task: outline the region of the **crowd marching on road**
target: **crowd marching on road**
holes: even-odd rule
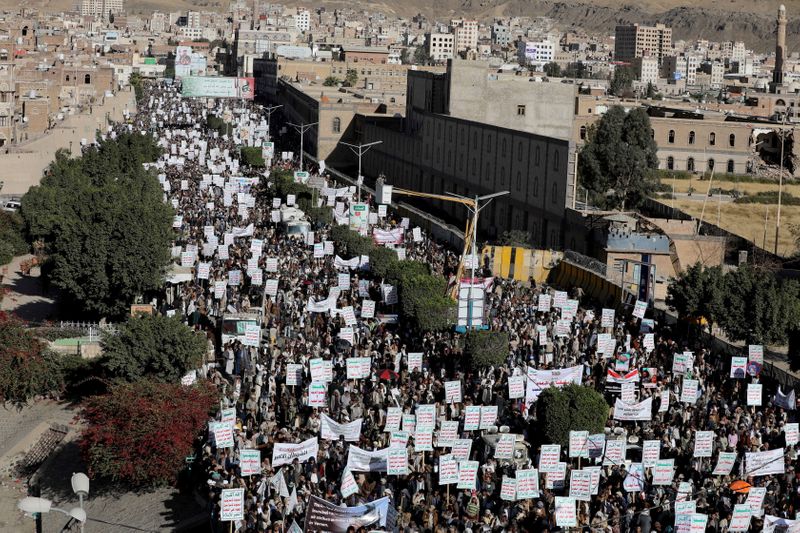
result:
[[[800,499],[797,465],[796,395],[759,375],[764,351],[754,345],[744,354],[711,353],[698,339],[683,336],[649,318],[645,302],[617,313],[584,299],[579,291],[563,292],[545,285],[487,278],[486,321],[490,330],[507,332],[510,340],[504,364],[486,368],[469,367],[462,356],[464,335],[454,330],[422,333],[397,318],[397,291],[369,271],[368,257],[344,258],[329,237],[334,225],[347,222],[354,189],[315,175],[318,205],[333,210],[333,224],[317,222],[296,235],[284,219],[294,199],[277,195],[269,170],[294,169],[296,159],[281,156],[294,148],[285,135],[276,137],[271,168],[249,168],[239,158],[240,145],[264,146],[268,138],[266,117],[247,101],[181,98],[177,88],[160,84],[145,86],[137,115],[124,127],[156,135],[165,153],[153,166],[175,211],[174,270],[161,307],[207,335],[214,354],[198,377],[213,380],[223,391],[222,410],[209,424],[201,456],[194,465],[203,471],[214,531],[280,531],[533,532],[569,530],[647,533],[656,532],[800,531],[794,519]],[[545,443],[537,420],[536,401],[542,390],[571,383],[598,390],[612,406],[604,432],[570,432],[568,447]],[[402,257],[425,262],[436,272],[453,279],[459,258],[391,211],[380,217],[373,198],[370,235],[377,234]],[[206,115],[224,117],[234,126],[227,134],[207,127]],[[225,316],[256,317],[228,323]],[[222,322],[222,337],[213,331]]]

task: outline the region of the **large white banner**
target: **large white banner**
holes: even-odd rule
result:
[[[538,370],[529,366],[527,373],[526,396],[526,403],[531,404],[535,402],[541,392],[546,389],[552,387],[561,388],[571,383],[582,385],[583,369],[582,364],[568,368],[549,370]]]
[[[321,438],[324,440],[338,440],[340,436],[344,436],[345,441],[352,442],[359,442],[361,430],[363,419],[361,418],[357,419],[347,424],[342,424],[335,421],[322,412],[321,417]]]
[[[354,472],[383,472],[387,471],[388,454],[389,448],[379,450],[371,451],[362,450],[356,446],[351,444],[348,448],[347,468]]]
[[[301,464],[312,458],[316,458],[319,448],[317,437],[313,437],[298,444],[288,443],[276,443],[273,448],[272,463],[273,467],[292,463],[294,459],[298,459]]]
[[[752,476],[760,476],[776,474],[785,474],[784,448],[777,449],[761,452],[749,452],[745,454],[745,477]]]
[[[643,401],[635,404],[625,404],[619,399],[616,400],[614,410],[614,419],[622,421],[650,421],[652,412],[652,396]]]

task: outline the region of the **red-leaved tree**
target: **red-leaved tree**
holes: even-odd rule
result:
[[[61,356],[52,352],[30,332],[20,320],[5,312],[0,312],[0,374],[0,401],[23,403],[34,396],[60,392],[64,386],[64,382]]]
[[[81,438],[81,448],[91,476],[103,477],[135,486],[170,484],[175,481],[187,455],[192,452],[194,440],[204,426],[219,397],[218,390],[209,382],[201,382],[189,387],[177,384],[140,381],[113,387],[109,394],[93,397],[86,402],[82,413],[88,424]]]

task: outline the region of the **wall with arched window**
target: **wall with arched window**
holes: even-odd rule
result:
[[[690,157],[687,160],[687,165],[686,167],[687,171],[692,172],[695,170],[695,165],[694,158]]]
[[[690,131],[688,135],[688,144],[694,144],[695,142],[695,131]]]
[[[714,146],[716,142],[716,137],[715,132],[710,132],[709,135],[709,145]]]
[[[735,134],[731,133],[729,136],[729,146],[731,147],[735,147],[735,141],[736,137]]]
[[[341,131],[341,119],[338,117],[334,117],[332,121],[332,129],[333,133],[340,133]]]
[[[674,144],[675,140],[675,131],[673,130],[669,130],[668,137],[668,143],[673,144]]]
[[[667,169],[670,170],[674,170],[674,159],[672,156],[668,156],[670,157],[667,157]]]
[[[735,165],[734,160],[730,159],[727,163],[727,173],[731,174],[735,172]]]

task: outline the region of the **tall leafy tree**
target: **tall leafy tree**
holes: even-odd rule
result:
[[[144,169],[143,163],[154,161],[160,150],[151,136],[124,134],[115,139],[102,141],[98,147],[87,149],[81,158],[70,158],[64,150],[57,153],[40,185],[32,188],[23,198],[21,211],[29,239],[44,241],[47,259],[43,271],[53,285],[61,290],[64,301],[74,311],[90,317],[122,317],[137,296],[160,286],[170,258],[172,208],[162,201],[162,191],[155,174]]]
[[[109,376],[126,381],[134,381],[142,379],[170,382],[176,382],[189,370],[199,367],[207,347],[206,339],[175,318],[161,316],[141,315],[130,319],[118,327],[116,333],[110,333],[103,336],[102,341],[103,354],[100,365],[104,368]]]
[[[595,201],[604,207],[614,209],[635,206],[643,200],[655,187],[656,179],[652,170],[658,167],[657,146],[653,138],[649,117],[643,109],[638,108],[628,111],[619,106],[612,106],[597,123],[590,128],[587,137],[588,141],[579,154],[579,174],[582,185],[592,193]]]
[[[698,262],[688,268],[669,282],[666,302],[672,309],[677,311],[680,317],[686,319],[696,319],[702,317],[708,320],[710,324],[717,323],[724,313],[725,278],[720,267],[705,268]]]
[[[793,280],[779,283],[772,272],[742,264],[738,269],[727,274],[725,278],[724,312],[720,318],[720,324],[730,339],[755,344],[783,344],[787,341],[789,329],[795,327],[798,322],[798,285]]]

